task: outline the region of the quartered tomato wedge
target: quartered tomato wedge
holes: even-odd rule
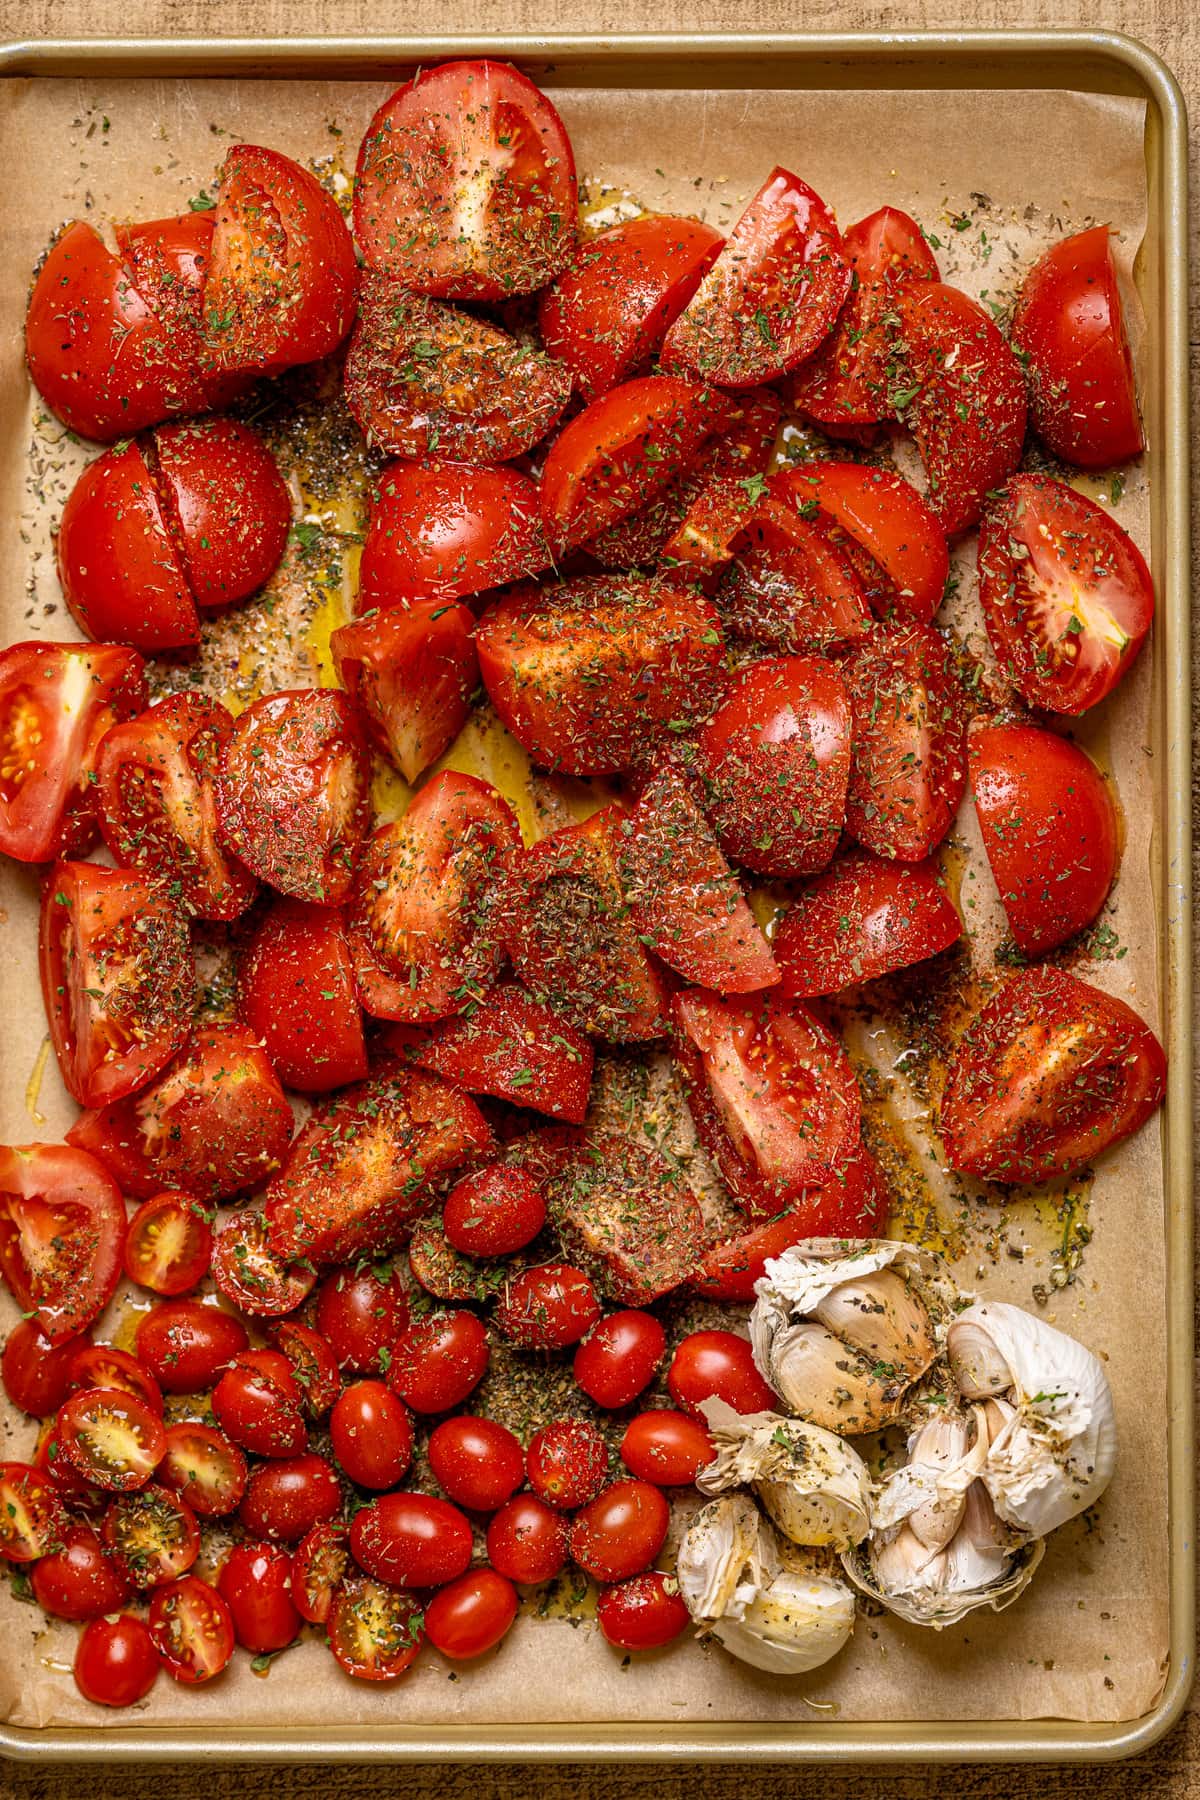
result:
[[[871,619],[863,584],[847,554],[794,507],[788,494],[783,500],[770,493],[754,501],[751,514],[725,547],[732,562],[717,591],[717,603],[730,635],[790,655],[827,651],[856,642],[869,630]]]
[[[108,1303],[119,1281],[127,1215],[120,1191],[105,1166],[79,1148],[39,1145],[0,1149],[0,1271],[23,1312],[34,1316],[43,1334],[55,1345],[83,1331]]]
[[[164,1296],[174,1296],[193,1290],[208,1270],[213,1240],[209,1211],[185,1193],[164,1191],[141,1203],[130,1219],[124,1250],[124,1271],[137,1285]]]
[[[979,549],[980,592],[988,634],[1003,671],[1030,705],[1076,716],[1103,700],[1126,675],[1147,637],[1154,615],[1154,591],[1149,569],[1133,540],[1100,506],[1052,477],[1024,473],[1013,480],[984,516]]]
[[[591,1043],[558,1010],[537,1000],[517,982],[508,981],[472,1004],[462,1016],[444,1020],[406,1049],[409,1058],[468,1092],[492,1094],[513,1104],[578,1124],[586,1114],[594,1060]]]
[[[236,1510],[244,1492],[247,1476],[246,1462],[241,1450],[221,1432],[206,1424],[188,1420],[167,1427],[165,1453],[157,1469],[158,1481],[179,1495],[200,1518],[224,1517]]]
[[[380,480],[361,560],[357,610],[388,609],[434,600],[440,605],[537,573],[551,564],[540,517],[538,489],[528,476],[515,469],[429,461],[388,465]]]
[[[363,1078],[368,1070],[362,1016],[356,992],[344,916],[339,908],[312,906],[300,901],[280,899],[263,917],[240,962],[238,973],[238,1012],[250,1031],[260,1040],[282,1084],[304,1093],[320,1093]]]
[[[941,604],[950,568],[944,532],[930,506],[909,483],[892,471],[846,462],[814,462],[771,478],[770,492],[795,508],[829,544],[847,556],[876,615],[929,623]]]
[[[271,579],[285,551],[291,519],[291,500],[287,486],[267,446],[254,430],[234,419],[209,419],[163,426],[153,434],[152,473],[180,551],[185,575],[197,606],[210,612],[221,610],[257,592]]]
[[[963,932],[958,914],[943,889],[936,865],[930,861],[907,863],[884,859],[862,849],[849,851],[803,889],[779,923],[772,944],[782,977],[781,993],[800,998],[832,994],[935,955],[957,941]]]
[[[14,1461],[0,1462],[0,1556],[15,1564],[32,1563],[62,1547],[69,1530],[69,1520],[60,1494],[52,1482],[34,1466]]]
[[[316,1271],[309,1263],[281,1262],[268,1245],[261,1211],[247,1211],[226,1222],[216,1234],[212,1257],[212,1278],[217,1289],[245,1315],[274,1318],[296,1310],[316,1285]]]
[[[203,292],[212,256],[214,218],[212,209],[204,208],[161,220],[117,223],[113,229],[117,250],[131,272],[134,284],[169,336],[173,354],[187,377],[169,395],[169,415],[208,413],[219,409],[244,392],[251,378],[214,369],[203,340]],[[131,421],[127,430],[143,428]]]
[[[1060,969],[1041,967],[1022,972],[1007,981],[978,1014],[959,1045],[949,1069],[941,1106],[940,1129],[950,1168],[1002,1183],[1037,1183],[1077,1174],[1108,1148],[1135,1133],[1162,1103],[1167,1065],[1159,1040],[1135,1011],[1125,1003]]]
[[[467,720],[479,675],[474,639],[474,617],[466,606],[436,599],[375,611],[336,629],[329,640],[339,678],[358,708],[367,735],[374,747],[394,764],[410,785],[444,753]]]
[[[230,1609],[221,1594],[210,1583],[190,1574],[156,1588],[149,1607],[148,1626],[156,1648],[170,1677],[187,1686],[201,1685],[219,1675],[231,1660],[234,1650],[234,1632]]]
[[[160,1412],[126,1389],[87,1388],[79,1390],[65,1402],[57,1417],[57,1440],[60,1455],[87,1481],[105,1490],[124,1492],[144,1487],[165,1453],[165,1432]]]
[[[177,1494],[153,1482],[136,1491],[123,1493],[113,1500],[105,1514],[102,1527],[102,1539],[138,1588],[156,1588],[176,1580],[195,1564],[201,1544],[198,1522],[190,1507]]]
[[[801,1003],[775,996],[729,1000],[694,989],[675,996],[675,1053],[688,1088],[688,1102],[699,1132],[732,1195],[750,1214],[762,1217],[795,1203],[807,1190],[832,1180],[858,1142],[862,1104],[853,1070],[838,1040]]]
[[[344,1672],[362,1681],[387,1682],[398,1679],[414,1662],[424,1641],[423,1612],[419,1598],[404,1590],[355,1572],[339,1582],[332,1594],[325,1617],[329,1647]]]
[[[662,351],[663,365],[727,387],[742,388],[773,380],[813,354],[831,330],[851,287],[851,271],[833,215],[813,189],[787,170],[777,167],[753,198],[691,302],[666,335]]]
[[[928,627],[914,626],[897,629],[880,628],[855,649],[844,667],[853,715],[853,756],[846,810],[846,828],[860,843],[877,855],[909,862],[921,862],[948,832],[966,786],[966,700],[944,639]]]
[[[39,930],[39,970],[50,1038],[63,1080],[72,1096],[84,1107],[100,1107],[135,1092],[165,1068],[189,1037],[196,998],[196,979],[187,922],[164,883],[134,871],[112,870],[89,862],[61,862],[51,870],[43,890]]]
[[[569,139],[555,107],[535,85],[508,64],[477,60],[446,63],[421,72],[387,99],[370,122],[360,148],[354,190],[354,230],[368,268],[392,274],[420,293],[480,300],[498,300],[539,289],[560,270],[574,249],[577,232],[575,169]]]

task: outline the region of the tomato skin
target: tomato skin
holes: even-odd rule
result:
[[[443,1228],[452,1247],[468,1256],[506,1256],[526,1246],[538,1235],[546,1220],[546,1204],[539,1188],[527,1171],[518,1165],[493,1164],[468,1174],[453,1187],[443,1206]]]
[[[472,1557],[471,1525],[459,1508],[432,1496],[398,1491],[378,1497],[357,1511],[350,1525],[350,1543],[354,1558],[368,1574],[397,1587],[439,1587],[463,1574]]]
[[[375,748],[395,765],[410,784],[448,748],[469,716],[472,696],[478,684],[478,662],[474,642],[474,618],[467,607],[453,602],[427,601],[370,612],[331,633],[330,643],[338,676],[360,712],[367,735]]]
[[[704,1330],[691,1333],[679,1343],[668,1371],[668,1389],[677,1406],[692,1419],[703,1422],[700,1402],[713,1396],[725,1401],[741,1414],[776,1410],[777,1397],[756,1368],[748,1339],[726,1330]]]
[[[196,1393],[209,1390],[234,1358],[248,1349],[249,1339],[241,1320],[218,1308],[190,1300],[176,1300],[156,1307],[139,1321],[135,1339],[136,1356],[150,1370],[165,1393]]]
[[[148,1625],[155,1647],[170,1677],[187,1686],[201,1685],[221,1673],[234,1655],[234,1628],[229,1606],[221,1592],[199,1577],[188,1575],[155,1589],[150,1603]]]
[[[213,369],[203,343],[203,288],[213,249],[214,219],[212,210],[189,211],[163,220],[116,223],[114,233],[118,253],[132,272],[135,287],[166,329],[178,373],[168,391],[162,417],[219,411],[246,391],[250,378]],[[126,430],[141,428],[130,422]]]
[[[162,1393],[152,1374],[133,1356],[108,1344],[86,1343],[74,1349],[69,1370],[69,1394],[86,1389],[118,1390],[133,1395],[161,1418],[164,1406]]]
[[[521,1349],[564,1349],[578,1342],[600,1316],[600,1307],[593,1284],[583,1271],[569,1264],[560,1262],[539,1265],[518,1273],[506,1284],[493,1316],[495,1327]]]
[[[520,1493],[509,1500],[494,1516],[488,1526],[486,1543],[489,1561],[498,1572],[513,1581],[527,1586],[552,1580],[565,1565],[568,1553],[568,1520],[533,1494]]]
[[[1015,305],[1010,336],[1015,349],[1023,353],[1028,380],[1031,423],[1055,457],[1083,468],[1104,468],[1137,456],[1146,448],[1137,406],[1134,376],[1108,225],[1100,225],[1062,240],[1045,251],[1026,273]]]
[[[62,1547],[69,1526],[61,1492],[48,1473],[26,1463],[7,1461],[0,1463],[0,1557],[14,1564],[32,1563]]]
[[[938,954],[962,936],[961,920],[943,888],[934,862],[899,863],[860,849],[846,852],[803,889],[777,925],[772,947],[782,976],[781,993],[800,999],[837,993]]]
[[[83,1151],[69,1146],[35,1145],[0,1149],[0,1272],[24,1314],[32,1315],[43,1335],[56,1345],[79,1334],[104,1310],[120,1278],[126,1216],[121,1193],[103,1165]]]
[[[1155,610],[1154,584],[1142,554],[1129,536],[1098,504],[1048,476],[1025,474],[1015,477],[986,512],[980,531],[979,560],[980,594],[988,636],[1005,675],[1031,706],[1077,716],[1106,698],[1129,671],[1149,633]]]
[[[334,1455],[340,1467],[356,1485],[375,1490],[391,1488],[399,1484],[411,1462],[413,1442],[412,1422],[403,1404],[381,1380],[360,1380],[344,1389],[332,1408],[330,1430]]]
[[[307,1430],[301,1413],[299,1388],[294,1381],[287,1360],[278,1351],[249,1351],[241,1353],[221,1375],[212,1393],[211,1403],[217,1422],[231,1440],[244,1450],[266,1458],[294,1457],[307,1446]]]
[[[439,1484],[452,1501],[473,1511],[494,1512],[509,1501],[525,1477],[525,1457],[518,1439],[503,1426],[490,1419],[471,1415],[459,1415],[441,1422],[431,1434],[428,1444],[429,1463]]]
[[[159,1673],[160,1659],[149,1629],[141,1620],[127,1613],[120,1613],[115,1617],[97,1617],[88,1623],[79,1637],[73,1667],[75,1683],[84,1698],[97,1705],[124,1707],[134,1705],[150,1692]]]
[[[719,548],[719,562],[730,561],[717,589],[717,600],[728,632],[733,637],[787,655],[824,654],[857,642],[870,630],[870,614],[862,578],[850,559],[848,543],[835,543],[791,503],[790,491],[771,490],[778,477],[770,479],[767,490]]]
[[[262,1043],[282,1084],[303,1093],[321,1093],[365,1078],[368,1069],[361,1011],[357,1000],[343,914],[339,909],[313,906],[301,901],[281,899],[264,916],[238,966],[238,1005],[240,1017]]]
[[[271,1654],[287,1647],[298,1635],[302,1621],[291,1595],[292,1557],[275,1545],[246,1543],[235,1546],[220,1569],[216,1586],[227,1607],[238,1644],[254,1655]]]
[[[598,397],[629,377],[642,364],[689,301],[724,246],[722,235],[694,218],[645,214],[613,226],[584,242],[569,265],[542,295],[537,316],[546,348],[566,363],[585,402]]]
[[[660,1322],[651,1314],[633,1308],[606,1315],[593,1327],[574,1353],[573,1372],[577,1384],[595,1403],[609,1410],[624,1407],[634,1400],[650,1382],[666,1350],[666,1334]]]
[[[447,1411],[461,1404],[479,1383],[487,1369],[490,1358],[487,1329],[474,1314],[464,1311],[450,1311],[425,1316],[411,1324],[398,1341],[387,1375],[388,1384],[413,1411],[423,1415]]]
[[[325,1457],[311,1451],[295,1457],[275,1459],[258,1465],[251,1472],[238,1513],[239,1520],[253,1536],[290,1543],[298,1541],[319,1524],[335,1518],[342,1508],[342,1490],[335,1472]]]
[[[281,1262],[268,1244],[262,1211],[245,1211],[228,1220],[217,1233],[213,1244],[211,1274],[217,1290],[242,1312],[256,1317],[275,1318],[296,1310],[316,1285],[316,1271],[309,1263]]]
[[[242,1451],[221,1432],[201,1422],[185,1421],[167,1427],[165,1452],[156,1472],[159,1482],[180,1496],[201,1519],[224,1517],[236,1510],[243,1496],[247,1480],[247,1465]]]
[[[423,1610],[417,1599],[403,1591],[356,1573],[341,1581],[332,1594],[327,1615],[329,1647],[344,1672],[357,1679],[380,1682],[398,1679],[415,1660],[424,1641]]]
[[[397,1273],[384,1280],[365,1267],[352,1269],[341,1269],[327,1276],[318,1291],[315,1325],[341,1368],[354,1373],[373,1373],[382,1370],[409,1322],[408,1291]]]
[[[621,1459],[634,1477],[661,1487],[693,1485],[700,1470],[713,1460],[716,1453],[708,1430],[693,1417],[665,1409],[655,1409],[638,1414],[627,1426],[620,1447]]]
[[[199,1554],[201,1539],[196,1517],[178,1495],[155,1483],[135,1491],[115,1495],[105,1513],[101,1529],[102,1541],[117,1558],[137,1588],[154,1588],[172,1582],[193,1566]]]
[[[196,604],[204,610],[221,610],[257,592],[271,579],[283,556],[291,520],[290,494],[274,459],[258,433],[233,419],[210,418],[163,426],[154,435],[157,486],[178,533],[185,576]]]
[[[41,1557],[31,1568],[31,1581],[35,1599],[45,1612],[55,1617],[76,1621],[82,1621],[118,1611],[129,1599],[131,1588],[116,1560],[106,1551],[95,1531],[85,1525],[72,1525],[65,1534],[61,1546]]]
[[[437,1022],[429,1033],[406,1047],[409,1058],[467,1092],[486,1093],[573,1124],[582,1123],[588,1106],[595,1055],[586,1034],[575,1029],[557,1010],[536,1000],[516,982],[506,982],[486,994],[466,1013]],[[495,1255],[508,1251],[479,1249],[467,1253]]]
[[[161,1414],[139,1397],[124,1389],[92,1388],[76,1390],[60,1408],[55,1422],[59,1453],[77,1473],[94,1485],[113,1492],[132,1492],[145,1486],[165,1453],[165,1433]]]
[[[384,611],[432,600],[441,605],[541,572],[551,561],[542,526],[536,485],[518,469],[430,461],[418,464],[400,462],[388,465],[381,476],[361,559],[357,608],[360,614],[376,606]]]
[[[325,1521],[311,1527],[292,1553],[291,1592],[292,1602],[303,1619],[323,1625],[328,1619],[335,1590],[345,1575],[349,1562],[346,1530],[341,1524]]]
[[[1034,1184],[1076,1175],[1107,1149],[1138,1131],[1163,1102],[1167,1062],[1157,1037],[1131,1007],[1061,969],[1044,966],[1023,971],[1003,984],[975,1017],[958,1046],[948,1070],[941,1104],[940,1130],[949,1166],[984,1179],[1009,1184]]]
[[[303,1408],[310,1418],[320,1418],[331,1408],[342,1388],[341,1374],[331,1345],[311,1327],[296,1319],[283,1319],[272,1322],[271,1333],[273,1347],[285,1356],[291,1368],[293,1378],[300,1389]]]
[[[589,1575],[601,1581],[620,1581],[649,1567],[662,1548],[670,1518],[670,1507],[658,1488],[639,1480],[624,1480],[611,1484],[577,1514],[571,1524],[569,1538],[571,1558]]]
[[[672,1579],[657,1571],[649,1571],[607,1588],[599,1596],[597,1611],[598,1623],[607,1641],[616,1648],[629,1651],[658,1649],[677,1638],[691,1624],[691,1616]]]
[[[911,484],[892,471],[837,461],[811,463],[770,478],[770,491],[808,516],[815,505],[814,527],[835,547],[843,546],[859,574],[873,609],[880,617],[929,624],[941,605],[949,572],[949,555],[943,531],[934,511]]]
[[[0,1373],[6,1395],[13,1404],[30,1416],[41,1419],[56,1413],[70,1391],[71,1365],[81,1344],[77,1337],[55,1342],[45,1335],[35,1319],[19,1319],[8,1333],[0,1360]]]
[[[130,1218],[122,1259],[126,1275],[139,1286],[166,1297],[174,1297],[193,1290],[207,1271],[214,1241],[208,1212],[188,1195],[167,1190],[141,1203]]]
[[[491,1568],[472,1569],[440,1589],[428,1604],[425,1614],[426,1635],[433,1648],[452,1660],[468,1660],[489,1651],[504,1637],[514,1621],[518,1610],[518,1596],[512,1582]]]
[[[539,1429],[530,1440],[527,1455],[529,1484],[541,1500],[561,1510],[574,1511],[594,1498],[605,1484],[608,1474],[608,1450],[603,1438],[594,1426],[581,1419],[563,1419],[551,1422]]]

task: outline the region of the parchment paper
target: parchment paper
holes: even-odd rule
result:
[[[827,1668],[790,1682],[757,1674],[710,1646],[690,1645],[624,1663],[586,1622],[523,1618],[496,1654],[457,1672],[428,1651],[402,1684],[381,1690],[343,1679],[321,1644],[308,1640],[286,1653],[261,1680],[243,1655],[209,1690],[180,1691],[164,1678],[129,1723],[318,1724],[596,1720],[792,1720],[810,1732],[824,1719],[1131,1719],[1150,1708],[1163,1681],[1167,1643],[1163,1234],[1160,1135],[1156,1125],[1106,1159],[1074,1214],[1025,1198],[1004,1208],[929,1175],[927,1099],[906,1083],[896,1034],[872,1018],[849,1021],[851,1047],[884,1078],[872,1107],[927,1179],[904,1209],[949,1248],[963,1284],[1025,1303],[1042,1287],[1046,1317],[1077,1334],[1108,1360],[1123,1445],[1116,1479],[1096,1513],[1055,1534],[1033,1588],[1004,1616],[979,1613],[941,1635],[863,1616],[849,1647]],[[726,227],[775,161],[791,166],[832,202],[844,226],[886,201],[906,208],[939,237],[942,269],[968,290],[1001,305],[1039,246],[1102,219],[1113,224],[1137,341],[1144,327],[1128,283],[1147,215],[1141,102],[1068,93],[638,92],[556,90],[584,179],[635,194],[649,208],[694,212]],[[0,94],[0,164],[6,172],[0,259],[0,487],[6,546],[0,565],[0,622],[4,638],[77,636],[58,595],[47,529],[85,452],[33,413],[21,358],[21,328],[30,270],[58,222],[85,213],[98,222],[176,212],[210,181],[228,141],[243,138],[352,167],[359,136],[385,88],[379,84],[123,81],[8,81]],[[1079,971],[1157,1020],[1154,860],[1156,719],[1150,654],[1079,735],[1116,776],[1126,823],[1126,852],[1103,943]],[[44,1037],[35,966],[36,871],[0,870],[4,988],[0,1130],[6,1142],[55,1137],[74,1116],[52,1063],[29,1085]],[[108,1722],[78,1697],[69,1674],[76,1628],[51,1626],[0,1583],[0,1714],[22,1725]],[[977,963],[987,966],[999,934],[995,897],[967,802],[950,848]],[[948,619],[985,655],[969,542],[959,556],[963,582]],[[1133,469],[1116,514],[1149,553],[1146,483]],[[28,1455],[35,1433],[27,1420],[4,1422],[5,1455]],[[0,1327],[14,1315],[5,1295]]]

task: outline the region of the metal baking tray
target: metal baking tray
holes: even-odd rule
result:
[[[1185,102],[1169,69],[1143,45],[1115,33],[1014,30],[861,34],[701,34],[53,41],[0,44],[0,76],[29,78],[74,76],[402,78],[404,70],[444,58],[484,54],[514,61],[546,88],[592,86],[836,89],[1062,89],[1139,97],[1146,102],[1147,233],[1140,260],[1140,287],[1149,324],[1144,400],[1152,477],[1152,547],[1160,600],[1153,657],[1163,712],[1159,758],[1161,822],[1156,877],[1162,905],[1160,979],[1170,1071],[1165,1130],[1167,1317],[1170,1645],[1166,1683],[1154,1710],[1132,1722],[1088,1725],[1059,1720],[784,1724],[664,1723],[413,1728],[399,1716],[386,1731],[233,1729],[136,1729],[114,1723],[93,1730],[0,1728],[0,1754],[25,1761],[384,1762],[392,1761],[693,1762],[1108,1761],[1146,1750],[1179,1719],[1191,1687],[1195,1628],[1194,1472],[1192,1395],[1191,832],[1186,131]]]

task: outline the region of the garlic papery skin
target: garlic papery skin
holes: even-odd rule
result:
[[[724,1619],[713,1623],[709,1630],[729,1653],[753,1667],[776,1674],[803,1674],[826,1663],[844,1647],[853,1629],[856,1607],[853,1589],[811,1554],[811,1563],[784,1569],[746,1610],[740,1620]]]
[[[983,1301],[970,1307],[948,1330],[947,1353],[956,1382],[961,1368],[969,1381],[979,1368],[980,1342],[984,1337],[1009,1374],[1006,1397],[1014,1412],[991,1442],[981,1476],[1001,1520],[1028,1536],[1041,1537],[1092,1505],[1106,1489],[1115,1468],[1117,1445],[1114,1402],[1100,1359],[1075,1339],[1013,1304]]]
[[[752,1485],[769,1517],[788,1540],[797,1545],[842,1550],[864,1538],[870,1525],[870,1477],[858,1452],[834,1434],[814,1425],[772,1413],[741,1415],[723,1401],[711,1399],[700,1404],[716,1449],[715,1460],[699,1473],[696,1484],[705,1494],[718,1494],[740,1485]]]

